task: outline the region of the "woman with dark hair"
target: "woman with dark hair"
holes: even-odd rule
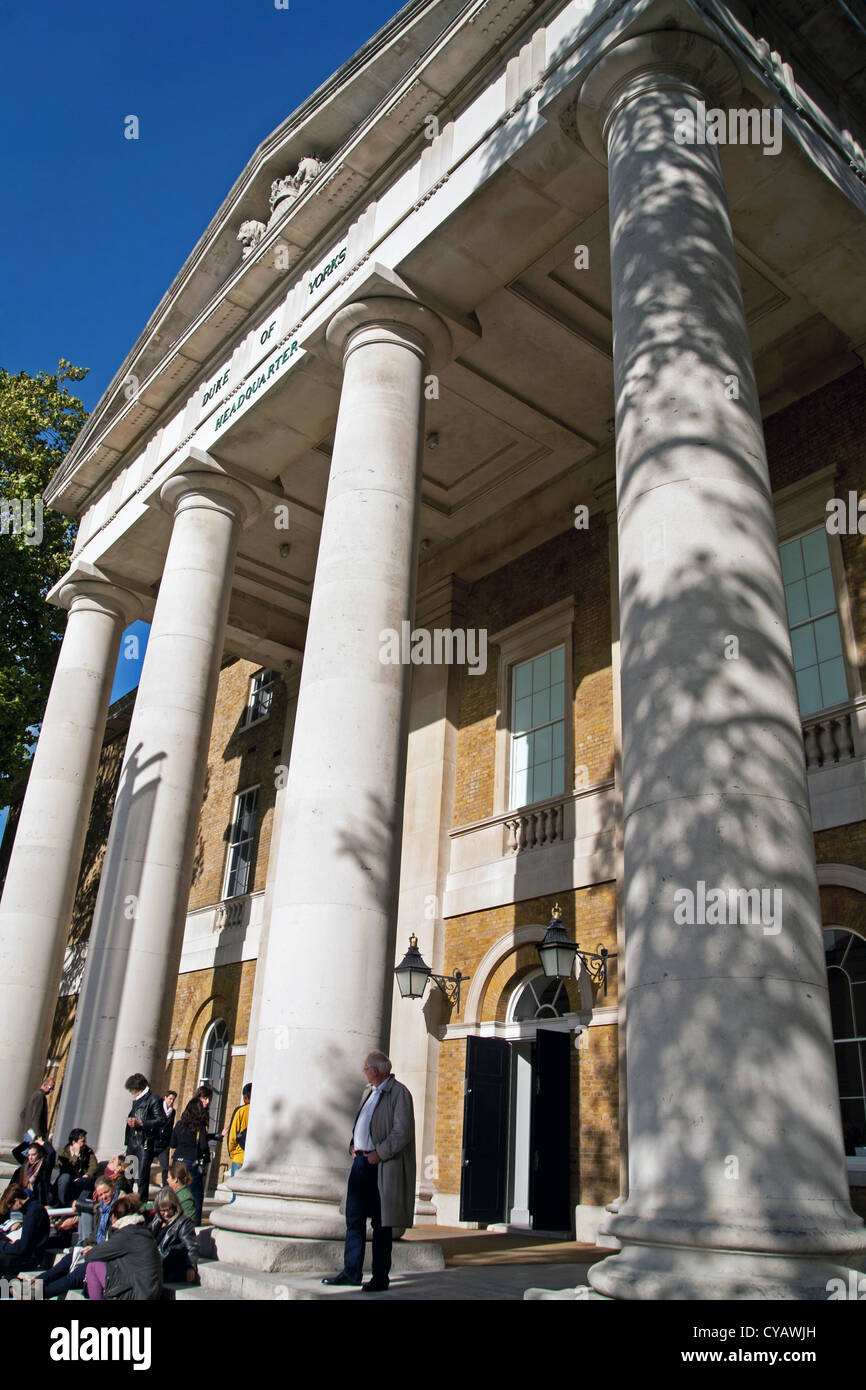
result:
[[[175,1162],[182,1161],[191,1173],[191,1189],[195,1203],[195,1224],[200,1226],[204,1196],[204,1178],[211,1159],[209,1141],[221,1137],[218,1133],[208,1134],[208,1111],[213,1092],[210,1086],[203,1084],[198,1089],[193,1099],[189,1102],[172,1134],[172,1145],[175,1151],[173,1157]]]
[[[58,1204],[62,1207],[69,1206],[76,1198],[89,1195],[93,1190],[97,1167],[96,1153],[86,1144],[87,1134],[84,1129],[75,1128],[70,1131],[67,1146],[61,1150],[58,1156],[59,1174],[57,1181],[57,1192]]]
[[[136,1193],[118,1197],[111,1213],[108,1237],[104,1242],[89,1249],[84,1255],[87,1296],[92,1300],[152,1301],[160,1298],[162,1287],[162,1263],[154,1240],[140,1211],[140,1200]]]
[[[20,1166],[14,1174],[12,1181],[21,1185],[43,1206],[51,1205],[52,1173],[56,1158],[56,1152],[48,1139],[36,1139],[29,1144],[23,1143],[12,1149],[12,1154]]]
[[[0,1275],[7,1277],[13,1276],[23,1270],[34,1268],[40,1261],[45,1250],[50,1233],[50,1222],[45,1207],[20,1184],[11,1182],[0,1201],[0,1220],[4,1221],[16,1212],[23,1212],[20,1235],[13,1239],[8,1234],[0,1233]]]
[[[161,1188],[155,1200],[155,1210],[150,1222],[150,1229],[162,1259],[163,1281],[169,1283],[196,1283],[198,1278],[199,1246],[193,1221],[183,1213],[179,1199],[169,1187]]]

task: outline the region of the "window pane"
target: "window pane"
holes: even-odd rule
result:
[[[535,659],[532,664],[533,682],[533,691],[538,691],[546,689],[550,683],[550,654],[549,653]]]
[[[549,797],[551,793],[551,766],[549,762],[535,767],[533,783],[533,800],[536,801]]]
[[[550,796],[560,795],[564,790],[564,759],[560,758],[555,758],[552,763],[551,786]]]
[[[803,577],[804,573],[801,549],[799,539],[788,542],[780,547],[780,556],[784,583],[788,585]]]
[[[854,1156],[857,1149],[863,1149],[866,1144],[866,1107],[862,1100],[843,1100],[841,1104],[842,1121],[845,1151],[848,1156]]]
[[[801,715],[807,715],[821,708],[822,702],[817,667],[812,667],[796,673],[796,678]]]
[[[829,569],[830,563],[826,532],[822,528],[802,537],[802,551],[805,573],[809,575],[825,568]]]
[[[791,639],[795,670],[817,664],[817,655],[813,630],[813,624],[809,623],[801,627],[793,629],[791,633]]]
[[[828,969],[828,980],[831,1015],[834,1038],[849,1038],[857,1036],[851,1004],[851,995],[847,973],[835,967]]]
[[[513,740],[512,747],[512,752],[513,766],[516,771],[523,771],[528,767],[529,761],[529,748],[527,735],[521,735]]]
[[[835,1047],[840,1096],[844,1098],[854,1096],[862,1096],[862,1088],[858,1044],[853,1042],[837,1043]]]
[[[532,724],[534,728],[550,720],[550,693],[548,688],[533,694],[532,701]]]
[[[856,933],[851,933],[850,940],[850,946],[845,956],[845,969],[853,983],[866,983],[866,938]],[[866,1028],[860,1028],[861,1032],[866,1036]]]
[[[552,683],[564,682],[564,667],[565,651],[564,647],[559,647],[550,653],[550,679]]]
[[[516,667],[514,672],[515,682],[515,698],[519,699],[531,693],[532,679],[531,663],[525,663]]]
[[[835,613],[817,621],[811,625],[814,629],[815,642],[817,647],[817,658],[823,661],[842,655],[841,641],[838,618]]]
[[[825,929],[823,935],[827,966],[840,965],[849,945],[851,933],[832,929]]]
[[[564,711],[564,686],[561,682],[552,686],[550,693],[550,719],[559,719],[563,717]]]
[[[512,776],[512,793],[511,802],[514,807],[525,805],[530,801],[529,793],[530,771],[527,767],[519,770],[514,770]]]
[[[519,699],[516,703],[514,733],[522,733],[531,727],[532,705],[532,695]]]
[[[866,1038],[866,982],[852,984],[851,989],[853,1000],[854,1019],[853,1024],[853,1035]]]
[[[830,570],[826,569],[808,577],[806,581],[810,607],[810,615],[815,616],[835,610],[836,606],[835,594]]]
[[[786,586],[785,592],[789,623],[793,625],[804,621],[810,617],[805,581],[798,581]]]
[[[848,697],[846,675],[842,658],[838,657],[831,661],[820,663],[819,668],[824,707],[832,705],[846,701]]]
[[[535,763],[548,762],[552,755],[552,730],[550,726],[539,730],[534,737],[534,747],[533,752]]]
[[[555,757],[560,757],[564,756],[564,723],[560,722],[552,726],[552,752]]]

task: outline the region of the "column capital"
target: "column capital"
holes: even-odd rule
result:
[[[102,578],[79,573],[73,570],[67,579],[63,580],[54,592],[54,600],[58,606],[74,612],[86,611],[111,614],[120,618],[126,627],[140,616],[143,605],[140,597],[133,592]]]
[[[261,498],[252,487],[228,474],[211,468],[198,466],[191,460],[191,465],[174,474],[161,485],[154,501],[173,516],[197,506],[204,506],[230,513],[237,518],[244,530],[254,522],[262,510]]]
[[[334,315],[327,327],[326,342],[329,355],[338,365],[343,366],[350,352],[360,346],[375,342],[394,342],[418,352],[432,369],[441,369],[452,356],[452,339],[449,330],[438,314],[417,300],[397,295],[372,295],[347,304]]]
[[[627,39],[610,49],[590,70],[584,79],[579,95],[562,114],[561,123],[566,133],[579,140],[598,161],[606,164],[608,135],[613,119],[626,103],[652,92],[667,91],[727,103],[738,98],[742,84],[736,63],[724,49],[704,35],[680,30],[660,30]]]

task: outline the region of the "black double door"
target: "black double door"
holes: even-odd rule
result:
[[[460,1220],[495,1223],[506,1220],[509,1141],[509,1106],[512,1066],[511,1045],[503,1039],[467,1038]],[[570,1089],[570,1033],[539,1029],[532,1047],[532,1093],[530,1127],[529,1196],[532,1229],[546,1231],[570,1231],[572,1223],[569,1183]]]

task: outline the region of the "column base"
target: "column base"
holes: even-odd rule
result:
[[[851,1267],[822,1257],[774,1256],[756,1253],[631,1245],[592,1267],[588,1275],[592,1291],[607,1298],[626,1301],[718,1301],[723,1300],[828,1301],[838,1279],[845,1288],[849,1287]]]
[[[240,1268],[264,1274],[295,1273],[336,1274],[343,1266],[344,1240],[307,1239],[267,1236],[218,1228],[214,1234],[214,1245],[219,1264],[229,1271]],[[396,1240],[393,1248],[392,1267],[393,1272],[443,1270],[445,1263],[441,1245],[433,1241],[403,1242]],[[368,1238],[365,1256],[365,1268],[370,1269],[371,1243]]]
[[[826,1200],[772,1207],[757,1204],[724,1204],[718,1211],[659,1210],[645,1217],[630,1198],[606,1224],[606,1231],[621,1242],[622,1249],[594,1265],[587,1276],[591,1288],[608,1297],[626,1300],[828,1300],[835,1279],[847,1283],[850,1270],[862,1270],[866,1243],[866,1228],[844,1203]]]
[[[345,1216],[340,1212],[338,1202],[245,1194],[236,1189],[237,1199],[213,1212],[211,1222],[218,1230],[280,1241],[293,1240],[338,1241],[342,1247],[346,1231]]]

